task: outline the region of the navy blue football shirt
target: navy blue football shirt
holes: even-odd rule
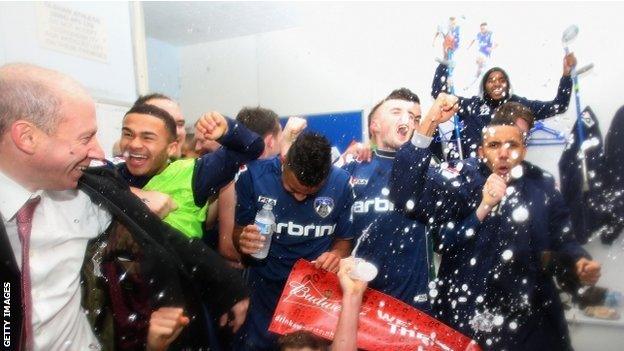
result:
[[[377,277],[368,285],[372,288],[383,292],[424,311],[428,311],[430,307],[427,297],[428,285],[432,272],[432,249],[424,224],[413,220],[394,210],[394,204],[388,199],[389,191],[389,180],[395,153],[386,151],[376,150],[370,162],[360,162],[352,161],[342,167],[350,173],[355,199],[352,209],[354,236],[359,237],[366,231],[368,235],[363,237],[355,255],[375,264],[379,270]]]
[[[243,227],[253,223],[257,212],[261,210],[264,203],[270,203],[273,207],[273,213],[276,219],[276,226],[268,256],[263,264],[252,267],[252,271],[272,280],[285,280],[294,264],[300,257],[311,261],[330,249],[334,238],[345,239],[352,238],[350,212],[353,196],[348,173],[333,166],[325,183],[317,193],[308,197],[303,201],[298,201],[282,186],[282,165],[278,156],[270,159],[251,162],[239,175],[236,185],[237,198],[236,213],[236,224]]]

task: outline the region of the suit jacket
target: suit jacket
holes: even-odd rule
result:
[[[20,287],[21,283],[21,274],[16,261],[3,223],[0,223],[0,283],[2,286],[2,324],[4,333],[9,333],[10,340],[3,339],[1,350],[18,350],[20,339],[22,323],[22,310],[21,291]]]
[[[205,330],[207,317],[203,311],[204,305],[213,316],[218,316],[228,311],[235,304],[249,295],[241,276],[233,269],[215,252],[207,247],[199,240],[191,240],[163,222],[129,191],[127,184],[110,167],[88,169],[79,182],[79,188],[90,196],[93,202],[106,208],[114,218],[108,229],[88,245],[82,270],[83,286],[83,306],[87,312],[89,320],[104,349],[119,350],[144,350],[151,312],[162,306],[181,306],[192,320],[170,349],[207,349],[209,344]],[[3,284],[10,283],[10,324],[14,342],[9,350],[18,350],[22,311],[20,297],[20,272],[14,258],[4,227],[0,224],[0,278]]]

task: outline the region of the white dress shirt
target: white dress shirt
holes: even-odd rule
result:
[[[107,211],[93,204],[86,194],[78,190],[30,192],[0,172],[0,212],[17,263],[21,270],[22,248],[18,234],[15,214],[32,196],[41,195],[41,200],[34,212],[31,232],[29,253],[32,302],[32,318],[35,350],[99,350],[100,346],[89,324],[81,304],[80,272],[84,259],[87,242],[105,230],[111,222],[111,216]]]

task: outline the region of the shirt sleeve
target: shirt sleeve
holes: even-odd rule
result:
[[[239,175],[235,185],[237,199],[235,211],[235,223],[240,226],[245,226],[253,223],[257,211],[256,207],[255,198],[252,180],[249,170],[243,170]]]
[[[357,161],[352,159],[340,165],[334,164],[336,166],[344,170],[350,174],[348,175],[352,175],[358,162]]]
[[[440,92],[448,92],[447,79],[448,81],[448,67],[443,64],[439,64],[436,69],[432,83],[431,94],[434,99],[438,96]]]
[[[450,180],[442,174],[438,168],[429,167],[432,155],[430,149],[418,148],[411,143],[405,143],[398,151],[394,160],[390,178],[390,191],[389,198],[395,205],[395,210],[404,212],[408,217],[418,220],[427,225],[438,225],[461,218],[466,217],[471,209],[469,198],[460,184],[464,184],[468,181],[461,175]]]
[[[541,120],[566,112],[570,101],[572,88],[572,81],[571,77],[562,76],[559,83],[556,97],[551,101],[528,100],[528,99],[522,97],[518,97],[517,102],[518,102],[530,108],[534,115],[536,120]]]
[[[571,229],[572,228],[569,209],[565,204],[563,197],[559,191],[553,189],[550,198],[550,202],[548,206],[549,216],[549,225],[550,241],[553,249],[570,257],[575,261],[583,257],[592,258],[589,254],[576,240]]]
[[[193,176],[193,193],[196,206],[203,206],[211,196],[215,195],[221,188],[231,182],[238,171],[241,165],[256,159],[260,156],[264,149],[264,143],[262,138],[245,127],[241,124],[227,118],[228,128],[228,132],[217,141],[223,146],[216,151],[205,155],[196,160]]]
[[[411,139],[411,143],[417,148],[428,148],[433,140],[433,137],[431,137],[421,134],[416,131],[415,131]]]
[[[427,173],[432,155],[431,151],[427,149],[415,147],[412,143],[405,143],[397,152],[394,160],[390,178],[390,189],[389,198],[394,203],[397,210],[404,211],[410,213],[414,206],[414,199],[420,197],[424,186],[427,180]]]
[[[475,211],[471,213],[468,217],[466,217],[457,225],[451,226],[447,225],[443,225],[438,232],[439,238],[438,243],[440,244],[436,249],[436,251],[442,254],[454,252],[461,249],[467,242],[474,239],[479,230],[481,223],[478,218]]]

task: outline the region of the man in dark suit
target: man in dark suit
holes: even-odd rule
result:
[[[105,349],[165,349],[176,339],[174,346],[198,348],[208,344],[199,334],[203,326],[202,312],[199,300],[207,301],[210,293],[215,311],[223,313],[231,308],[235,319],[246,312],[246,292],[241,280],[214,253],[186,239],[179,233],[161,222],[106,169],[87,170],[92,161],[104,158],[96,136],[95,104],[84,89],[74,80],[57,72],[26,64],[12,64],[0,67],[0,212],[3,221],[0,227],[0,283],[3,289],[3,347],[8,350]]]

